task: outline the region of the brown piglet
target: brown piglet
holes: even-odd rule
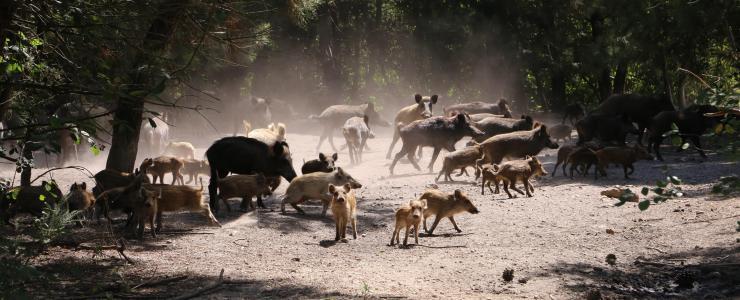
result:
[[[232,211],[227,199],[238,197],[242,199],[241,208],[242,210],[253,209],[254,207],[252,200],[253,197],[257,196],[257,205],[261,208],[266,208],[262,202],[262,194],[271,193],[270,187],[266,178],[261,174],[255,175],[234,175],[219,179],[219,197],[224,203],[228,211]]]
[[[515,197],[509,192],[508,187],[521,194],[525,194],[529,197],[533,197],[531,193],[534,189],[529,180],[532,176],[543,176],[548,174],[544,169],[539,160],[535,157],[528,156],[524,159],[520,160],[508,161],[499,165],[499,170],[493,175],[504,178],[504,190],[510,198]],[[522,181],[525,188],[525,193],[518,189],[515,185],[517,181]]]
[[[353,239],[357,239],[356,208],[356,199],[355,194],[348,182],[341,189],[332,184],[328,184],[328,192],[332,195],[331,204],[331,210],[335,220],[336,230],[335,241],[341,240],[346,242],[346,231],[348,223],[351,223]]]
[[[461,190],[457,189],[451,194],[448,194],[436,189],[429,189],[420,196],[420,200],[426,200],[427,204],[427,208],[424,212],[423,222],[424,224],[424,230],[431,235],[441,219],[448,218],[458,233],[462,231],[457,225],[454,219],[454,215],[465,212],[476,214],[479,212],[468,197]],[[431,228],[427,231],[426,219],[432,216],[433,215],[436,217]]]
[[[647,151],[646,149],[638,145],[631,147],[606,147],[595,152],[598,162],[597,168],[599,172],[595,172],[595,179],[598,179],[599,173],[606,178],[607,174],[605,169],[608,164],[621,164],[623,168],[625,180],[630,178],[627,176],[634,172],[634,168],[633,164],[638,160],[646,159],[647,160],[652,160],[653,158]]]
[[[405,228],[405,237],[403,243],[406,247],[408,239],[410,228],[413,227],[414,231],[415,244],[419,244],[418,236],[419,232],[419,227],[424,215],[424,211],[427,207],[427,200],[412,200],[407,204],[402,205],[395,213],[395,228],[390,241],[390,246],[400,243],[400,233],[401,229]]]

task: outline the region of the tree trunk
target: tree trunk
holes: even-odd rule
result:
[[[551,91],[550,102],[552,105],[551,109],[555,112],[562,112],[566,105],[566,76],[562,70],[554,70],[551,76]]]
[[[674,103],[673,98],[674,98],[672,93],[673,91],[669,72],[668,71],[668,63],[667,58],[665,54],[663,54],[662,57],[662,76],[664,87],[664,92],[668,97],[670,99],[671,103]]]
[[[617,66],[616,73],[614,78],[613,93],[616,94],[620,94],[624,93],[626,81],[627,72],[627,68],[626,64],[620,62]]]
[[[12,0],[4,0],[0,2],[0,57],[4,56],[5,41],[11,31],[11,24],[15,11],[17,8],[17,3]],[[12,93],[12,89],[10,85],[4,87],[0,87],[0,121],[4,121],[7,116],[6,115],[11,103],[9,100]]]
[[[690,104],[686,96],[685,90],[687,82],[687,75],[684,73],[680,73],[678,79],[679,97],[678,101],[679,100],[678,104],[680,109],[683,109],[689,106]]]
[[[608,66],[602,69],[599,75],[598,86],[599,98],[600,96],[599,102],[603,102],[606,99],[611,95],[612,88],[611,83],[612,81],[610,76],[611,70]]]
[[[144,107],[144,99],[132,97],[118,97],[117,110],[114,116],[113,136],[109,154],[105,168],[126,172],[132,172],[135,163]],[[138,54],[134,60],[136,69],[140,66],[154,63],[156,58],[165,50],[169,39],[175,29],[177,22],[184,13],[184,8],[190,1],[169,0],[160,4],[157,10],[157,16],[152,22],[142,44],[143,51]],[[148,81],[146,75],[141,73],[131,75],[133,86],[146,86]]]
[[[337,31],[336,26],[336,10],[333,4],[325,3],[319,9],[320,19],[318,27],[320,59],[322,72],[323,75],[322,80],[327,93],[325,98],[327,102],[319,104],[324,107],[331,104],[335,104],[342,98],[341,94],[342,82],[338,57],[340,50],[336,41],[336,35]]]

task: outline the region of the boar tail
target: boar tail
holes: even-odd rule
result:
[[[203,192],[204,188],[203,182],[203,178],[202,177],[198,178],[200,179],[200,192]]]

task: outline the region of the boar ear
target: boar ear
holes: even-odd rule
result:
[[[423,209],[427,209],[427,201],[426,199],[422,199],[421,201],[423,205]]]
[[[419,94],[415,94],[414,98],[416,103],[418,103],[422,101],[422,96]]]
[[[526,116],[525,119],[528,123],[532,123],[533,121],[533,120],[530,116]]]
[[[348,193],[346,192],[350,192],[351,188],[350,184],[348,183],[346,183],[343,187],[345,192]]]
[[[86,190],[87,184],[86,186],[86,182],[82,182],[81,185],[80,184],[82,190]]]
[[[369,126],[369,117],[367,115],[363,115],[363,120],[365,124]]]
[[[434,104],[436,104],[438,100],[438,95],[434,94],[436,95],[432,95],[431,99],[431,103]]]
[[[461,124],[465,124],[467,120],[466,119],[465,115],[463,114],[457,114],[456,116],[457,122]]]
[[[336,153],[332,154],[332,158],[334,162],[335,160],[335,163],[338,159],[338,153],[334,152]]]
[[[336,176],[339,177],[345,174],[344,173],[344,172],[342,168],[340,167],[336,167],[335,169],[337,173]]]
[[[329,184],[328,189],[331,194],[337,193],[336,192],[336,186],[332,185],[334,184]]]
[[[454,191],[454,195],[455,199],[456,200],[460,201],[462,198],[462,191],[459,189],[457,189]]]
[[[321,153],[319,153],[319,160],[322,161],[326,161],[326,158],[325,154]]]
[[[544,135],[548,134],[547,133],[547,130],[546,125],[542,124],[540,125],[539,134]]]

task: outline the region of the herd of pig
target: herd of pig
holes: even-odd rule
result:
[[[527,115],[515,119],[505,98],[496,103],[475,102],[450,105],[444,108],[444,115],[434,117],[432,108],[439,100],[438,95],[426,97],[416,94],[414,103],[399,110],[392,125],[383,120],[371,104],[329,106],[321,114],[308,117],[318,121],[323,128],[316,152],[327,138],[334,151],[333,130],[341,128],[352,165],[360,164],[368,139],[376,136],[369,125],[394,126],[393,138],[386,155],[391,161],[389,169],[391,176],[398,162],[404,155],[415,169],[420,170],[417,159],[421,157],[423,147],[433,147],[433,153],[427,169],[431,172],[441,149],[448,151],[436,179],[453,180],[451,175],[455,170],[467,175],[467,167],[474,168],[476,181],[480,178],[481,192],[499,193],[499,183],[510,198],[516,197],[509,190],[531,197],[534,189],[529,179],[547,174],[537,156],[544,148],[559,149],[552,177],[560,165],[565,176],[567,164],[572,179],[574,172],[585,175],[595,165],[594,177],[607,176],[606,169],[610,164],[622,165],[625,179],[633,172],[636,160],[652,159],[651,151],[660,159],[659,145],[675,123],[681,138],[690,140],[703,157],[699,136],[725,118],[718,107],[696,104],[677,112],[668,98],[629,94],[611,96],[586,115],[579,105],[567,106],[562,123],[549,127]],[[145,159],[133,174],[106,169],[94,175],[96,186],[88,193],[86,183],[73,184],[66,196],[52,183],[20,188],[15,192],[5,193],[0,202],[0,214],[6,223],[19,211],[40,216],[43,206],[63,202],[72,210],[81,210],[89,217],[104,215],[111,222],[109,211],[118,210],[127,214],[126,231],[141,238],[148,222],[153,236],[162,229],[162,212],[189,211],[202,213],[211,224],[221,226],[213,214],[219,211],[219,198],[230,212],[228,199],[241,198],[241,210],[253,209],[252,199],[257,198],[257,207],[264,208],[262,198],[273,194],[283,177],[290,183],[281,198],[281,211],[285,213],[287,203],[301,214],[305,213],[298,205],[308,200],[319,200],[323,203],[322,217],[330,208],[336,224],[335,240],[346,240],[346,229],[350,224],[353,237],[357,236],[357,207],[355,191],[363,186],[342,168],[335,165],[339,155],[319,154],[319,158],[304,163],[300,177],[295,173],[284,123],[273,123],[255,130],[245,119],[243,135],[222,138],[214,142],[205,153],[206,160],[196,160],[194,147],[189,142],[169,142],[159,157]],[[457,190],[451,193],[431,189],[395,210],[396,223],[390,244],[400,243],[400,229],[405,229],[404,246],[412,231],[418,244],[419,224],[431,235],[441,219],[447,218],[460,233],[453,216],[462,212],[477,213],[477,209],[464,192]],[[564,123],[569,119],[578,133],[578,142],[560,146],[555,142],[570,140],[573,127]],[[207,204],[203,195],[204,187],[199,175],[210,175]],[[466,136],[471,138],[464,149],[456,150],[455,145]],[[627,134],[638,135],[634,145],[626,145]],[[392,150],[400,138],[402,148],[392,157]],[[642,147],[643,133],[648,133],[648,149]],[[164,174],[172,174],[172,184],[164,184]],[[435,216],[432,226],[427,230],[426,219]],[[200,183],[200,188],[185,186],[195,181]],[[515,185],[520,182],[524,185],[524,192]],[[58,199],[62,201],[47,201],[43,199]],[[190,177],[185,183],[184,174]]]

